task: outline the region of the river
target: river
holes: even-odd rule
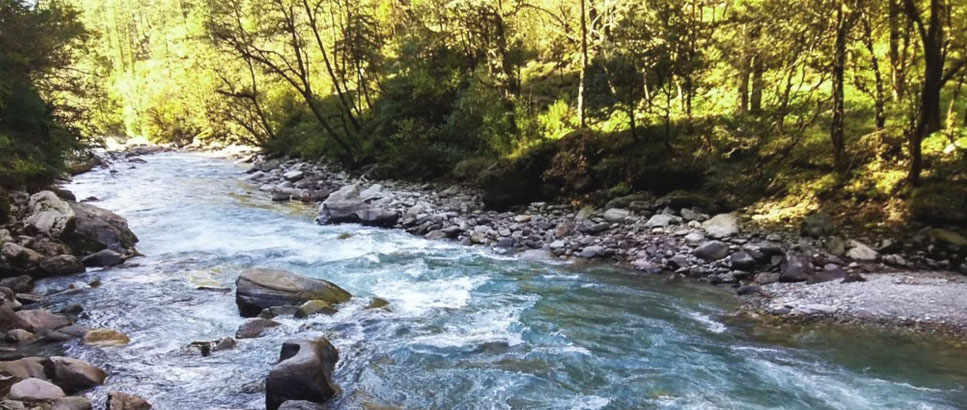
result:
[[[79,198],[98,197],[96,204],[122,214],[142,240],[137,247],[144,255],[120,267],[39,282],[41,293],[75,285],[78,289],[50,298],[52,310],[76,302],[85,307],[80,324],[121,330],[133,339],[129,347],[101,348],[70,344],[62,348],[68,354],[104,367],[111,375],[106,385],[89,393],[96,403],[103,403],[106,392],[119,390],[142,395],[158,409],[264,408],[264,394],[243,392],[242,385],[263,380],[285,339],[327,336],[341,352],[334,379],[343,391],[331,403],[332,409],[423,408],[446,409],[663,409],[953,409],[967,406],[967,357],[964,348],[944,342],[895,334],[828,328],[774,328],[727,317],[736,304],[728,290],[660,277],[642,276],[616,268],[527,262],[448,242],[428,241],[399,231],[313,224],[314,208],[299,204],[279,205],[241,180],[242,166],[201,154],[168,153],[145,157],[147,164],[118,164],[117,173],[100,170],[79,176],[68,186]],[[199,283],[232,288],[238,273],[249,266],[282,269],[335,282],[356,296],[334,316],[317,315],[305,320],[281,318],[282,325],[260,339],[243,339],[235,349],[203,357],[189,343],[232,336],[243,321],[236,311],[233,291],[197,290]],[[389,300],[391,311],[362,309],[374,295]]]

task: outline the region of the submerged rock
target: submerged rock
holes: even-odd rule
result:
[[[130,343],[130,338],[124,334],[118,331],[109,329],[92,329],[85,333],[83,337],[83,344],[95,346],[123,346]]]
[[[317,313],[321,313],[330,315],[336,313],[336,309],[332,305],[325,301],[321,300],[311,300],[302,304],[294,314],[295,318],[305,318]]]
[[[279,410],[323,410],[326,408],[316,403],[302,400],[288,400],[282,404],[279,408]]]
[[[281,323],[269,319],[255,318],[256,319],[251,319],[243,323],[238,329],[235,336],[237,339],[256,338],[261,337],[266,330],[275,327],[281,326]]]
[[[254,269],[243,272],[236,282],[236,301],[240,314],[244,317],[255,317],[264,309],[275,306],[294,305],[300,305],[311,300],[321,300],[333,305],[347,301],[352,297],[349,293],[331,282],[319,279],[310,278],[283,271],[264,269]]]
[[[266,380],[266,410],[278,410],[284,402],[292,400],[302,400],[320,404],[328,400],[336,394],[336,389],[331,380],[332,374],[338,359],[338,350],[327,340],[323,338],[312,341],[308,340],[289,340],[283,344],[280,356],[280,362],[274,366]]]
[[[152,406],[145,400],[138,396],[120,392],[112,392],[108,394],[107,410],[150,410]]]

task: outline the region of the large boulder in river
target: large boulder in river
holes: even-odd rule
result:
[[[69,393],[74,393],[89,389],[104,384],[107,374],[105,371],[82,360],[58,356],[53,356],[48,358],[44,364],[44,370],[48,378],[54,383]]]
[[[236,302],[242,317],[256,317],[263,309],[275,306],[294,305],[300,305],[311,300],[322,300],[331,304],[336,304],[348,301],[352,296],[340,287],[326,280],[310,278],[283,271],[267,269],[252,269],[242,273],[236,282]]]
[[[379,195],[374,196],[373,188],[362,190],[359,184],[352,184],[343,187],[331,194],[320,206],[317,221],[322,224],[357,223],[369,226],[390,227],[394,225],[399,218],[399,213],[387,210],[371,203],[375,200],[379,199]]]
[[[75,228],[63,238],[77,253],[86,254],[94,253],[105,249],[109,249],[123,254],[132,248],[138,240],[137,236],[129,229],[126,220],[113,212],[85,203],[70,203],[76,216]]]
[[[338,350],[327,340],[323,338],[312,341],[308,340],[288,340],[282,346],[279,363],[274,366],[266,380],[266,410],[278,410],[284,402],[292,400],[301,400],[317,403],[323,403],[335,395],[337,391],[331,380],[333,371],[338,360]]]
[[[73,228],[75,216],[74,210],[71,208],[70,203],[62,199],[55,193],[51,191],[41,191],[32,195],[28,202],[28,215],[25,221],[29,232],[36,234],[39,233],[54,238],[60,237],[63,233],[68,231]]]

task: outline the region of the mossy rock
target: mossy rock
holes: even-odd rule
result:
[[[967,225],[967,186],[950,183],[940,183],[921,187],[914,192],[910,205],[911,215],[918,220],[930,223],[961,225]]]

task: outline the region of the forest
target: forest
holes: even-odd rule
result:
[[[678,189],[712,198],[724,208],[759,205],[767,216],[781,220],[821,206],[852,216],[903,222],[910,217],[933,222],[966,224],[967,216],[967,0],[37,0],[0,0],[0,186],[12,189],[49,183],[87,150],[111,138],[142,137],[158,143],[251,144],[275,154],[330,161],[377,178],[452,179],[481,186],[496,209],[552,197],[591,202],[641,190],[662,194]]]

